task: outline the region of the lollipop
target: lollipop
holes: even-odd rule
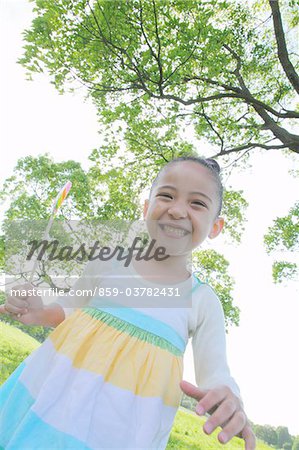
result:
[[[63,202],[66,198],[72,186],[72,182],[71,181],[67,181],[67,182],[63,188],[61,190],[56,198],[53,206],[53,210],[52,214],[54,214],[55,215],[62,204]]]
[[[63,202],[66,198],[70,190],[72,185],[71,181],[67,181],[67,182],[64,186],[60,191],[55,200],[53,204],[51,215],[44,234],[43,239],[43,240],[47,240],[49,232],[53,223],[54,218],[58,210],[61,206]],[[38,264],[38,259],[36,258],[31,272],[29,278],[29,283],[31,283]]]

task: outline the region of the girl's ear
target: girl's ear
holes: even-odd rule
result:
[[[143,210],[143,217],[145,220],[145,218],[147,214],[149,204],[149,200],[147,200],[149,199],[145,200]]]
[[[222,230],[224,226],[224,218],[220,217],[218,217],[214,223],[210,232],[208,236],[209,236],[210,239],[216,238],[220,233]]]

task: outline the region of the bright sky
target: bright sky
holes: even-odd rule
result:
[[[208,244],[225,254],[230,263],[230,270],[236,281],[234,294],[235,304],[241,308],[241,326],[232,328],[227,336],[228,358],[232,373],[239,385],[249,418],[256,423],[288,426],[290,434],[299,434],[299,364],[298,353],[299,331],[299,304],[298,285],[291,283],[277,286],[271,282],[271,258],[266,255],[262,242],[264,234],[274,218],[285,215],[298,197],[298,182],[287,173],[298,164],[298,160],[287,159],[280,154],[272,151],[261,155],[259,151],[252,160],[252,168],[243,173],[233,173],[228,182],[234,189],[243,189],[250,206],[248,212],[248,221],[242,244],[237,247],[229,246],[222,237]],[[22,53],[21,31],[29,26],[32,18],[31,7],[27,0],[0,0],[0,35],[1,51],[0,92],[1,112],[0,123],[1,155],[0,174],[2,179],[12,175],[14,166],[19,158],[49,152],[56,161],[75,159],[87,167],[87,158],[93,148],[98,147],[101,143],[95,108],[79,96],[68,95],[60,96],[49,82],[47,76],[35,78],[34,82],[25,81],[25,70],[15,62]],[[194,382],[191,349],[188,348],[185,359],[185,379]]]

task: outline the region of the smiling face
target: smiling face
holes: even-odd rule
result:
[[[219,200],[216,181],[209,169],[194,161],[173,162],[161,172],[152,189],[150,199],[145,202],[144,215],[151,238],[156,239],[158,244],[165,246],[169,254],[184,254],[200,245],[207,237],[214,238],[221,232],[224,223],[223,219],[217,216],[219,205]]]

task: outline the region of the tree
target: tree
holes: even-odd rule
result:
[[[181,140],[181,133],[187,125],[197,138],[209,142],[218,156],[225,156],[238,152],[243,156],[254,148],[271,149],[288,149],[299,154],[299,137],[290,130],[299,116],[298,110],[294,104],[295,91],[299,92],[298,57],[292,42],[299,16],[294,0],[257,0],[252,5],[236,0],[211,0],[203,2],[196,0],[183,0],[162,1],[156,0],[105,1],[101,0],[35,0],[35,18],[30,29],[25,32],[25,53],[20,61],[31,73],[47,70],[53,83],[61,91],[71,88],[70,83],[74,81],[85,87],[98,106],[99,115],[106,124],[116,121],[122,130],[128,146],[132,148],[143,145],[145,158],[149,159],[154,154],[166,159],[165,151]]]
[[[74,161],[69,161],[57,164],[46,155],[37,158],[29,156],[19,160],[15,169],[13,176],[4,181],[3,188],[0,194],[0,199],[9,201],[10,205],[5,214],[5,219],[2,226],[3,234],[1,238],[0,259],[3,268],[5,254],[4,235],[9,238],[9,251],[13,253],[15,244],[17,252],[21,255],[20,239],[24,238],[30,241],[38,236],[41,238],[50,216],[52,204],[57,192],[68,179],[73,182],[71,193],[63,210],[65,219],[77,219],[83,221],[117,220],[115,219],[132,220],[139,211],[139,206],[134,200],[134,190],[130,190],[131,183],[129,177],[120,190],[119,185],[121,178],[116,169],[106,170],[106,174],[101,177],[98,171],[93,171],[91,176],[81,168],[80,164]],[[59,237],[61,242],[64,237],[58,223],[54,222],[51,233]],[[42,263],[39,272],[40,279],[46,279],[47,271]],[[51,287],[57,287],[53,280],[49,279]],[[26,233],[20,233],[22,228],[26,229]],[[22,218],[21,226],[16,222]],[[75,267],[69,267],[69,271],[73,271]],[[132,196],[127,194],[129,190]],[[6,257],[8,252],[6,247]]]
[[[30,73],[47,71],[52,81],[60,92],[78,85],[85,88],[96,104],[105,129],[107,144],[94,150],[90,158],[94,162],[93,171],[99,182],[107,177],[101,166],[109,167],[111,182],[103,195],[112,200],[103,202],[100,213],[110,217],[124,210],[128,189],[139,193],[153,178],[160,166],[174,157],[192,152],[206,154],[212,151],[226,159],[240,151],[239,159],[256,147],[299,151],[299,138],[288,131],[298,118],[299,114],[294,105],[294,93],[297,89],[297,56],[292,46],[292,38],[299,15],[292,0],[275,1],[257,0],[249,6],[238,0],[212,0],[205,2],[189,0],[187,9],[185,1],[135,0],[106,2],[102,0],[35,0],[35,16],[30,29],[25,32],[25,52],[21,62]],[[292,262],[279,262],[272,267],[275,280],[293,277],[294,269]],[[201,151],[195,151],[194,140],[183,138],[186,127],[199,140]],[[229,222],[231,231],[238,239],[240,227],[235,228],[236,220]],[[116,169],[108,165],[113,160],[122,162]],[[205,142],[212,144],[214,150],[206,149]],[[127,178],[126,183],[121,182],[121,174]]]
[[[239,307],[232,307],[233,299],[231,294],[233,289],[233,281],[227,272],[229,264],[227,260],[224,257],[213,250],[202,250],[200,251],[194,251],[192,257],[192,262],[198,269],[197,276],[201,282],[207,282],[212,285],[220,299],[221,300],[225,316],[226,323],[228,326],[228,318],[231,322],[239,323]]]
[[[264,243],[266,247],[267,253],[281,252],[286,251],[296,253],[299,249],[299,203],[296,203],[290,210],[287,216],[275,219],[273,225],[269,227],[268,231],[264,237]],[[298,274],[298,267],[295,262],[287,261],[275,261],[272,268],[273,280],[277,283],[281,283],[285,279],[291,280],[296,278]]]
[[[272,446],[276,446],[277,444],[277,436],[276,429],[273,427],[269,425],[255,425],[254,427],[254,431],[257,437],[257,438],[261,439],[268,444]]]
[[[292,440],[287,427],[283,426],[279,426],[278,428],[277,426],[277,444],[278,448],[282,448],[284,444],[284,443],[288,443],[293,441]]]
[[[297,436],[294,441],[293,443],[292,450],[299,450],[299,436]]]

